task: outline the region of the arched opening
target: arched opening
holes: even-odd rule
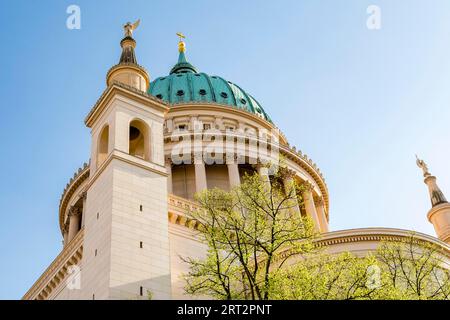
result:
[[[142,121],[138,120],[134,120],[130,123],[129,130],[129,154],[131,155],[148,161],[150,159],[149,138],[149,130],[147,125]]]
[[[108,155],[109,137],[109,127],[107,124],[102,130],[100,134],[98,142],[97,159],[97,167],[101,165],[106,159]]]

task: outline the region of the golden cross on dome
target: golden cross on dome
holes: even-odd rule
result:
[[[178,32],[176,34],[179,38],[181,43],[185,37],[186,39],[185,35],[179,32]]]
[[[179,32],[176,33],[176,34],[179,38],[179,52],[182,53],[180,52],[185,52],[185,44],[183,40],[184,39],[186,38],[185,35]]]

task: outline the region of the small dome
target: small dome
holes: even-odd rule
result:
[[[165,77],[160,77],[151,82],[148,93],[171,104],[176,104],[194,102],[203,102],[216,103],[247,111],[257,115],[266,120],[272,122],[270,118],[257,101],[237,85],[218,76],[210,76],[204,73],[199,73],[194,66],[187,62],[183,51],[180,51],[180,56],[178,62],[172,69],[169,75]]]

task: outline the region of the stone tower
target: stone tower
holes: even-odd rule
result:
[[[424,161],[417,158],[417,165],[423,170],[424,182],[428,188],[432,206],[427,215],[428,219],[433,225],[435,229],[437,235],[439,239],[448,244],[450,244],[450,205],[446,199],[443,193],[438,186],[436,182],[436,177],[432,175],[429,171],[428,167]]]
[[[124,26],[126,36],[121,40],[122,53],[119,63],[109,70],[107,77],[107,88],[86,118],[85,123],[91,130],[92,143],[91,148],[90,180],[87,190],[81,293],[83,299],[121,299],[146,298],[150,294],[157,299],[166,299],[171,297],[168,223],[167,186],[167,173],[164,161],[163,129],[164,117],[168,110],[167,104],[148,95],[149,76],[144,68],[138,65],[134,51],[136,43],[131,34],[139,23],[132,24],[128,23]]]

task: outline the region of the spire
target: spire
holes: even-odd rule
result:
[[[443,193],[438,186],[436,182],[436,177],[432,175],[429,171],[427,164],[422,160],[417,157],[417,154],[416,156],[416,163],[418,167],[422,169],[424,178],[424,182],[428,187],[432,205],[432,207],[434,207],[438,205],[443,203],[447,203],[447,201]]]
[[[137,61],[134,49],[136,46],[136,42],[132,36],[134,30],[138,27],[140,23],[140,18],[135,23],[131,24],[132,23],[128,22],[123,26],[124,30],[124,38],[122,39],[120,44],[122,48],[122,53],[120,59],[119,64],[137,64]]]
[[[196,73],[198,72],[196,68],[191,64],[187,61],[185,54],[186,49],[186,45],[184,41],[185,37],[182,33],[177,33],[178,38],[179,36],[179,41],[178,46],[179,56],[177,64],[171,69],[170,74],[177,73]]]
[[[179,38],[179,46],[178,44],[179,51],[180,53],[184,53],[185,51],[185,42],[182,40],[186,38],[185,37],[182,33],[177,33],[177,35]]]
[[[433,224],[437,237],[445,243],[450,244],[450,205],[447,201],[444,195],[438,186],[436,182],[436,177],[430,173],[427,164],[423,160],[419,159],[416,154],[416,163],[418,167],[422,169],[425,183],[428,187],[432,205],[432,208],[429,210],[427,215],[429,222]]]
[[[150,78],[146,70],[142,66],[138,65],[135,53],[136,42],[133,37],[133,33],[140,24],[140,20],[138,20],[132,24],[133,23],[128,22],[123,26],[124,32],[124,37],[121,41],[120,44],[122,48],[122,52],[120,58],[119,63],[111,68],[108,72],[107,77],[107,84],[109,87],[112,83],[117,82],[123,83],[141,91],[145,92],[148,90]]]
[[[126,63],[137,64],[137,61],[134,50],[136,43],[134,39],[130,37],[129,37],[122,39],[121,44],[120,42],[122,49],[122,53],[120,58],[119,63],[120,64]]]

